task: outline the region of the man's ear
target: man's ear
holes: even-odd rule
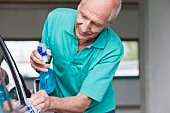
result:
[[[109,21],[109,24],[111,24],[116,20],[113,19]]]
[[[108,27],[112,26],[111,25],[114,21],[115,20],[111,20],[107,22],[106,26]]]
[[[105,26],[105,28],[110,27],[111,23],[112,22],[108,21]]]

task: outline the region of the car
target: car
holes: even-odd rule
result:
[[[28,113],[39,113],[39,111],[33,107],[30,103],[28,98],[30,98],[31,94],[30,90],[27,87],[22,76],[19,71],[15,62],[2,37],[0,35],[0,87],[1,85],[0,93],[2,93],[3,93],[3,97],[1,94],[0,99],[5,100],[0,103],[0,113],[17,113],[21,112]],[[9,106],[8,110],[4,108],[4,106]],[[16,103],[15,106],[13,106],[14,99]]]

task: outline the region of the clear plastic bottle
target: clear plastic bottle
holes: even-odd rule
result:
[[[51,94],[54,90],[56,87],[56,83],[55,76],[56,76],[54,71],[50,68],[49,67],[47,72],[40,72],[40,89],[44,90],[48,93],[46,94]],[[51,58],[47,55],[47,50],[46,46],[42,43],[41,42],[37,48],[37,50],[42,57],[44,62],[49,63],[50,63]]]

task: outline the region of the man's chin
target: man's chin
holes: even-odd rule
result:
[[[91,38],[87,36],[78,36],[80,37],[76,37],[80,40],[89,40]]]
[[[86,39],[86,37],[79,34],[77,36],[78,39],[82,40]]]

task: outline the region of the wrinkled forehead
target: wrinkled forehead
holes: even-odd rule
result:
[[[83,0],[81,4],[80,3],[79,8],[85,9],[90,11],[96,14],[98,14],[102,16],[109,17],[110,16],[112,11],[114,7],[113,3],[111,3],[115,0]]]
[[[108,7],[112,9],[119,4],[118,1],[120,0],[81,0],[81,4],[89,5],[98,6],[102,8],[103,7]]]

